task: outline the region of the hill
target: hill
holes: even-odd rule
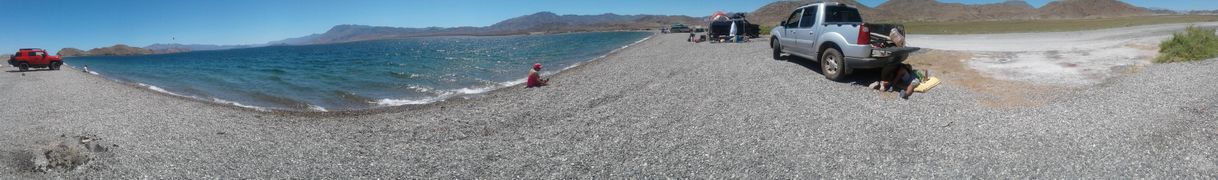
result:
[[[64,57],[72,57],[83,56],[87,56],[87,52],[79,49],[73,48],[63,48],[57,52],[57,56]]]
[[[119,44],[112,46],[108,47],[96,48],[90,49],[87,54],[91,56],[118,56],[139,55],[152,54],[153,52],[147,49],[137,47],[133,47],[123,44]]]
[[[1059,19],[1084,18],[1094,18],[1117,17],[1147,15],[1152,14],[1150,10],[1138,7],[1122,2],[1115,0],[1058,0],[1047,4],[1039,9],[1040,18]]]
[[[73,48],[65,48],[65,55],[72,56],[136,55],[141,54],[158,54],[210,50],[218,50],[276,45],[300,45],[338,43],[371,40],[429,36],[462,35],[472,35],[476,36],[574,32],[652,29],[665,27],[674,23],[693,24],[701,24],[703,19],[699,17],[659,15],[620,15],[611,13],[596,15],[558,15],[551,12],[539,12],[537,13],[508,19],[486,27],[453,27],[449,28],[437,27],[415,28],[359,25],[347,24],[335,26],[323,33],[253,45],[214,45],[192,44],[154,44],[142,48],[120,45],[83,51]]]
[[[133,47],[123,44],[118,44],[113,46],[108,47],[94,48],[87,51],[83,51],[79,49],[73,48],[63,48],[56,54],[63,57],[94,56],[121,56],[140,55],[155,54],[152,50],[137,47]]]
[[[761,25],[770,26],[776,25],[790,16],[791,12],[797,7],[817,2],[820,0],[797,0],[795,1],[778,1],[765,5],[754,11],[748,14],[747,18],[750,22]],[[876,13],[875,10],[854,0],[831,0],[826,2],[837,2],[849,5],[858,8],[861,14],[864,19],[870,19],[875,18]]]
[[[1009,1],[1001,3],[972,5],[968,5],[959,3],[941,3],[934,0],[891,0],[876,7],[878,14],[875,19],[878,21],[901,22],[912,21],[976,21],[999,20],[1017,20],[1032,19],[1036,17],[1037,13],[1036,9],[1024,1]]]
[[[1188,11],[1187,14],[1200,15],[1218,15],[1218,10],[1195,10],[1191,11]]]
[[[486,34],[486,32],[481,30],[483,28],[467,27],[445,28],[436,27],[422,28],[411,28],[378,26],[356,25],[338,25],[333,27],[325,33],[298,38],[289,39],[284,41],[279,41],[279,44],[296,45],[337,43],[358,41],[384,39],[403,38],[407,37],[430,36],[453,35],[477,35]]]
[[[559,15],[549,12],[540,12],[533,14],[508,19],[486,27],[464,27],[442,28],[438,27],[416,28],[358,25],[337,25],[324,33],[270,42],[274,45],[295,45],[337,43],[370,40],[428,36],[459,35],[472,35],[476,36],[545,33],[599,31],[643,29],[652,29],[666,26],[674,23],[697,24],[702,22],[702,18],[684,16],[646,15],[622,15],[612,14],[590,15]]]
[[[558,32],[581,31],[615,30],[630,29],[641,29],[656,28],[669,25],[673,23],[693,24],[702,22],[702,18],[697,18],[685,16],[643,15],[619,15],[610,13],[598,15],[558,15],[551,12],[540,12],[534,14],[508,19],[487,27],[489,31],[508,32]]]

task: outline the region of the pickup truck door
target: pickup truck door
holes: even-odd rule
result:
[[[815,31],[818,23],[817,19],[819,6],[813,6],[804,9],[799,21],[799,25],[794,31],[793,37],[795,40],[794,45],[797,46],[791,50],[801,54],[802,54],[812,59],[817,59],[816,54],[816,50],[814,47],[819,36],[817,31]]]
[[[778,40],[783,49],[788,50],[793,50],[796,48],[794,40],[795,36],[795,29],[793,28],[798,28],[799,20],[803,9],[796,9],[787,19],[784,24],[779,25],[783,27],[782,34]]]

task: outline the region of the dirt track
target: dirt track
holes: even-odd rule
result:
[[[967,65],[989,77],[1004,80],[1014,80],[1047,85],[1075,87],[1098,84],[1107,78],[1146,66],[1157,55],[1158,45],[1161,41],[1168,39],[1175,32],[1182,32],[1187,26],[1218,27],[1218,22],[1209,23],[1167,24],[1072,32],[955,35],[909,35],[909,45],[934,49],[966,52],[972,54]]]

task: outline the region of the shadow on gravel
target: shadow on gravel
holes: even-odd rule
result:
[[[855,69],[852,73],[847,75],[844,79],[837,82],[850,83],[855,85],[866,86],[873,82],[880,80],[880,68],[874,69]],[[812,60],[796,56],[787,56],[784,61],[793,63],[823,75],[820,65],[817,61]]]
[[[8,70],[4,72],[13,73],[17,73],[32,72],[49,71],[55,71],[57,70],[43,69],[31,69],[26,71],[14,70]]]
[[[34,157],[31,153],[23,151],[13,151],[9,152],[5,152],[4,155],[8,156],[8,160],[5,164],[13,166],[16,169],[26,171],[34,171],[36,168],[34,162],[30,160]]]

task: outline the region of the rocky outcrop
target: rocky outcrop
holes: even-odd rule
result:
[[[71,57],[84,56],[88,56],[88,52],[78,49],[68,47],[70,48],[64,48],[60,50],[57,52],[57,56],[64,57]]]
[[[64,48],[57,52],[57,55],[63,57],[97,56],[119,56],[142,55],[152,54],[155,52],[148,49],[136,47],[132,47],[127,45],[122,44],[118,44],[113,46],[108,47],[94,48],[87,51],[83,51],[79,49],[73,48]]]
[[[133,47],[123,44],[118,44],[110,47],[94,48],[88,51],[87,54],[89,56],[120,56],[141,55],[152,54],[153,52],[147,49],[137,47]]]

